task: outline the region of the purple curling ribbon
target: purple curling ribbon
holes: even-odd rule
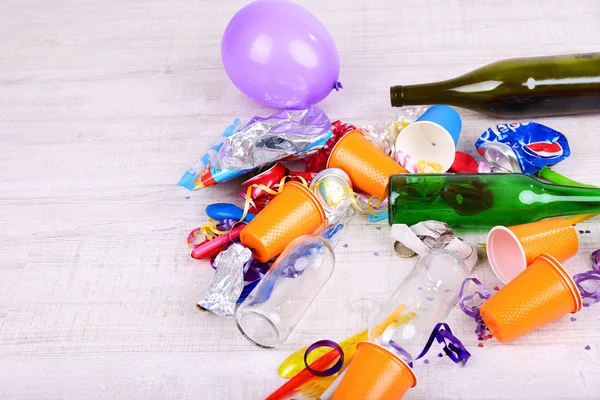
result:
[[[390,346],[392,346],[397,353],[401,355],[402,358],[408,360],[408,359],[412,359],[412,355],[411,355],[393,340],[391,340],[388,342]],[[412,367],[412,362],[408,364]]]
[[[462,343],[452,332],[448,324],[444,323],[438,323],[434,328],[424,348],[419,355],[414,361],[421,359],[428,353],[435,341],[443,345],[443,350],[454,363],[464,366],[471,356]],[[410,359],[413,357],[400,346],[392,340],[388,341],[392,347],[406,359]],[[413,363],[408,363],[411,368]]]
[[[326,377],[334,374],[340,371],[343,365],[344,359],[344,353],[342,349],[339,344],[333,341],[329,340],[319,340],[308,347],[304,355],[304,361],[306,369],[311,373],[316,376],[322,377]],[[336,351],[339,355],[338,361],[331,367],[325,370],[317,370],[312,368],[308,363],[308,357],[311,352],[320,347],[327,347],[331,348]]]
[[[592,269],[588,271],[574,275],[573,279],[577,286],[583,300],[583,307],[589,307],[599,302],[600,302],[600,250],[596,250],[591,254]],[[586,282],[595,282],[596,290],[589,290],[585,288],[591,285],[589,284],[583,284]]]
[[[477,325],[475,331],[479,340],[484,340],[488,329],[481,316],[480,309],[481,304],[470,307],[465,304],[466,302],[471,300],[476,296],[485,301],[491,297],[490,293],[477,278],[468,278],[463,281],[459,294],[459,304],[462,311],[467,315],[474,319]],[[476,284],[480,290],[475,292],[471,295],[465,296],[464,293],[469,282],[472,282]]]

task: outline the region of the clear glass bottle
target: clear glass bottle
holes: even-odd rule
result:
[[[409,364],[416,359],[424,348],[436,324],[444,322],[453,308],[457,303],[461,285],[470,272],[462,260],[452,253],[442,249],[433,249],[420,259],[387,301],[371,316],[369,323],[369,340],[387,349],[404,361]]]
[[[291,242],[257,286],[236,311],[236,321],[238,329],[250,341],[258,346],[266,348],[277,348],[286,340],[334,271],[335,263],[334,248],[342,234],[343,229],[357,213],[355,209],[348,207],[347,211],[337,224],[329,227],[319,235],[305,235]]]

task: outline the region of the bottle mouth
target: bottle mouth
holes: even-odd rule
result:
[[[402,86],[398,85],[400,86],[394,86],[390,87],[390,97],[391,105],[394,107],[402,107],[403,105],[403,97]]]

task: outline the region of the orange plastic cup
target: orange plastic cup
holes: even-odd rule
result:
[[[292,240],[303,235],[313,233],[327,221],[324,209],[314,194],[305,186],[296,182],[287,182],[282,192],[273,198],[261,212],[241,231],[240,240],[245,246],[253,250],[254,256],[259,262],[266,262],[279,255]]]
[[[551,256],[545,254],[538,257],[533,264],[515,278],[483,304],[480,308],[482,319],[500,343],[508,343],[534,330],[555,320],[568,313],[577,313],[583,305],[581,296],[574,282],[557,260]]]
[[[506,284],[533,263],[536,258],[542,254],[548,254],[562,262],[575,255],[578,249],[578,235],[571,222],[564,218],[555,218],[536,222],[508,227],[500,226],[493,227],[488,236],[486,249],[491,268],[499,279]]]
[[[345,375],[333,396],[332,400],[376,400],[399,399],[403,397],[406,392],[417,384],[416,378],[411,368],[398,357],[382,347],[370,342],[360,342],[357,346],[357,350],[353,360],[350,364]]]
[[[346,134],[342,138],[334,147],[329,157],[327,164],[327,168],[341,168],[350,176],[353,186],[364,193],[377,196],[382,200],[387,198],[387,190],[389,183],[389,178],[395,174],[406,173],[405,169],[388,156],[380,149],[365,138],[363,134],[357,129]]]

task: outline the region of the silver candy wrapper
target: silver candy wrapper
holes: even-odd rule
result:
[[[453,231],[447,224],[436,221],[424,221],[409,227],[404,224],[392,224],[391,237],[400,242],[406,247],[421,255],[427,253],[430,249],[437,248],[444,249],[455,254],[460,258],[464,260],[469,270],[474,267],[478,259],[478,254],[475,248],[461,239],[455,236]]]
[[[266,118],[256,117],[251,120],[237,132],[226,138],[218,152],[211,157],[210,164],[216,168],[230,170],[246,170],[255,168],[278,160],[305,157],[321,148],[332,135],[331,130],[331,122],[325,113],[315,106],[302,110],[284,110]]]
[[[235,243],[228,248],[217,255],[214,262],[216,269],[215,275],[207,293],[203,300],[198,303],[198,307],[205,311],[210,311],[218,315],[225,317],[234,317],[236,303],[243,289],[244,283],[243,269],[250,258],[252,254],[250,250],[239,244]]]

